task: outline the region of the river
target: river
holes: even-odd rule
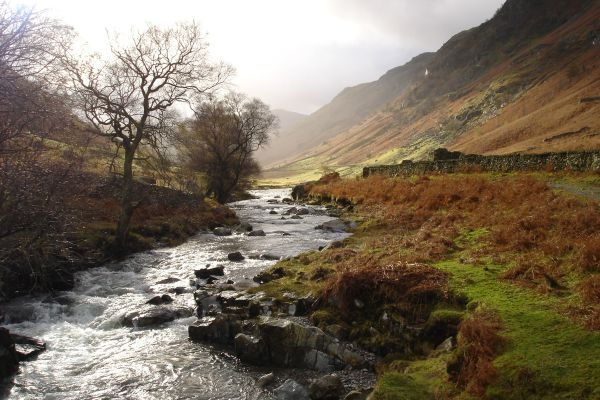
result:
[[[176,287],[185,287],[186,294],[172,295],[176,304],[195,307],[190,280],[194,275],[194,270],[207,264],[225,266],[226,278],[239,284],[250,283],[253,275],[275,262],[258,259],[258,255],[266,253],[288,257],[342,238],[345,234],[314,230],[315,226],[329,220],[322,209],[311,207],[311,214],[298,219],[282,219],[282,213],[292,205],[267,203],[271,199],[289,197],[290,190],[272,189],[251,192],[258,198],[229,204],[242,221],[266,232],[265,237],[251,237],[241,234],[223,237],[207,233],[197,235],[178,247],[158,249],[133,255],[124,261],[78,273],[74,290],[53,296],[19,298],[7,305],[7,310],[20,310],[15,314],[26,314],[25,321],[4,324],[11,332],[44,339],[48,347],[35,361],[23,362],[8,395],[8,399],[212,399],[270,399],[269,394],[256,387],[255,378],[260,371],[241,364],[232,356],[216,348],[188,341],[187,327],[197,318],[182,318],[152,329],[122,327],[119,322],[123,313],[135,310],[156,294],[166,293]],[[239,251],[247,257],[242,263],[228,262],[227,253]],[[172,283],[157,283],[168,278]]]

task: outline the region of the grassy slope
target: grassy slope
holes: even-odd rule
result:
[[[461,386],[450,381],[446,369],[447,362],[465,349],[417,360],[388,359],[380,368],[381,375],[375,391],[377,399],[471,398],[479,396],[501,399],[541,399],[600,398],[600,333],[594,319],[598,312],[598,300],[584,299],[580,288],[600,273],[600,249],[595,247],[600,240],[600,209],[597,203],[552,191],[539,178],[586,184],[597,181],[597,177],[553,177],[539,175],[533,176],[507,175],[448,176],[404,181],[378,178],[365,181],[344,181],[330,186],[313,188],[313,194],[324,198],[351,199],[356,205],[353,217],[363,221],[354,236],[345,240],[342,247],[305,255],[279,264],[287,273],[281,281],[274,281],[259,288],[275,294],[285,291],[328,293],[334,281],[349,268],[378,268],[401,261],[424,262],[450,274],[449,288],[455,293],[466,295],[469,301],[466,315],[473,316],[481,309],[493,310],[500,320],[500,334],[506,343],[492,361],[495,371],[483,387],[484,394],[474,389],[471,383]],[[325,308],[313,313],[314,322],[336,322],[336,312]]]

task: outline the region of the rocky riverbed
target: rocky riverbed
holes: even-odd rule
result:
[[[344,237],[343,226],[323,208],[292,204],[287,190],[255,191],[257,198],[232,204],[242,223],[236,227],[225,227],[198,235],[183,245],[136,254],[126,260],[79,273],[74,290],[46,296],[20,298],[2,306],[3,325],[13,333],[42,339],[48,346],[35,360],[21,362],[20,371],[5,388],[7,398],[36,399],[46,396],[63,399],[96,398],[159,399],[255,399],[288,398],[306,393],[327,398],[329,391],[317,387],[330,385],[341,399],[352,390],[372,386],[374,378],[368,356],[309,325],[301,315],[311,299],[291,299],[287,304],[269,304],[270,300],[243,292],[258,283],[251,279],[279,259],[293,256],[310,249],[316,250]],[[231,329],[232,339],[218,343],[188,340],[190,328],[224,318],[238,321],[242,330]],[[266,352],[251,353],[252,342],[265,347]],[[271,333],[287,340],[281,343],[269,340]]]

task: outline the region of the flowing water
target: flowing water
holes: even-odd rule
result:
[[[20,314],[27,314],[26,320],[5,325],[11,332],[44,339],[49,347],[36,360],[23,363],[9,394],[10,399],[270,399],[269,395],[255,386],[256,372],[238,363],[235,358],[210,346],[188,341],[187,328],[196,317],[179,319],[156,328],[132,328],[120,326],[120,318],[125,312],[136,310],[152,297],[177,287],[186,287],[186,293],[172,296],[178,305],[195,306],[190,283],[194,270],[207,264],[225,264],[226,278],[239,283],[249,282],[257,272],[275,262],[258,259],[260,254],[268,253],[284,257],[292,256],[309,249],[315,249],[345,235],[315,230],[315,226],[331,219],[315,208],[301,219],[281,219],[281,214],[291,206],[280,204],[268,204],[267,199],[289,197],[289,190],[260,190],[252,193],[259,198],[230,204],[241,220],[267,232],[265,237],[250,237],[240,234],[222,237],[206,233],[197,235],[181,246],[154,250],[135,255],[122,262],[105,265],[78,274],[75,289],[53,298],[20,298],[9,304],[7,309],[18,310]],[[233,251],[240,251],[248,258],[240,263],[229,262],[226,255]],[[170,277],[171,283],[157,283]]]

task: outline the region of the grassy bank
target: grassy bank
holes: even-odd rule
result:
[[[311,187],[310,196],[321,201],[353,204],[347,216],[361,222],[353,236],[321,252],[308,253],[276,265],[282,277],[259,288],[273,294],[287,292],[310,293],[319,298],[319,307],[310,314],[313,322],[331,333],[366,347],[380,355],[379,378],[374,394],[376,399],[481,398],[506,399],[527,399],[600,398],[600,208],[596,201],[555,190],[545,183],[549,176],[469,174],[398,179],[374,177],[364,180],[341,180]],[[597,182],[596,176],[560,178],[576,186]],[[433,350],[448,337],[455,337],[456,345],[450,350]]]

